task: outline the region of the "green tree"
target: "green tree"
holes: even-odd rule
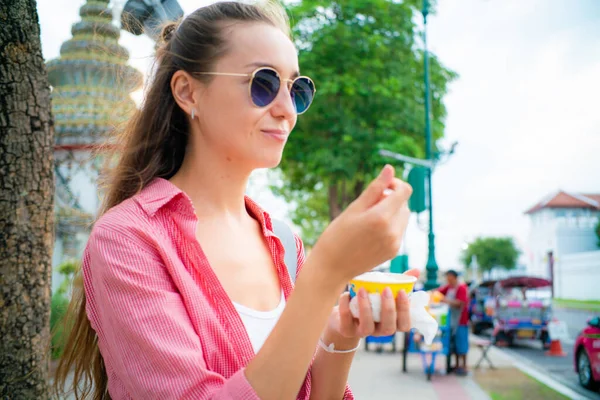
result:
[[[70,297],[70,288],[72,284],[72,280],[75,274],[80,268],[80,262],[75,260],[70,260],[62,263],[56,267],[58,272],[62,275],[63,279],[57,291],[59,294]]]
[[[303,234],[313,235],[312,230],[322,228],[360,194],[365,186],[388,160],[377,154],[381,148],[417,157],[423,157],[425,152],[424,113],[423,53],[415,20],[421,1],[414,0],[399,2],[385,0],[305,0],[290,9],[294,35],[299,51],[299,59],[303,74],[314,77],[317,87],[317,95],[311,109],[307,114],[301,116],[285,150],[284,161],[280,167],[284,184],[280,184],[275,191],[296,207],[292,214],[293,221],[304,229]],[[435,140],[443,136],[446,110],[442,101],[448,85],[457,75],[443,67],[434,55],[430,55],[430,76],[432,95],[432,131]],[[307,228],[306,217],[321,219]],[[306,202],[309,197],[315,200]]]
[[[485,238],[481,237],[474,240],[463,252],[461,256],[461,260],[466,268],[470,268],[474,256],[476,257],[477,263],[482,271],[488,271],[495,267],[502,267],[509,270],[515,268],[520,251],[515,244],[513,238],[509,237],[489,237]]]
[[[600,218],[596,226],[596,232],[598,239],[598,247],[600,247]]]
[[[281,171],[268,171],[271,177],[270,181],[280,183],[271,187],[272,191],[275,195],[283,197],[287,199],[292,209],[292,218],[295,224],[301,229],[303,242],[306,248],[312,247],[329,222],[329,217],[327,192],[323,190],[319,190],[320,183],[316,185],[316,190],[290,190],[290,188],[282,185]]]

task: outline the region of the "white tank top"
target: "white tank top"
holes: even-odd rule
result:
[[[286,303],[284,294],[282,289],[280,303],[275,309],[268,311],[258,311],[237,303],[233,302],[235,308],[239,314],[248,334],[255,353],[256,354],[260,349],[276,324],[282,313]]]

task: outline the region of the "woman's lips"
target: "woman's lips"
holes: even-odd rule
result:
[[[284,130],[274,129],[263,129],[265,130],[261,130],[264,134],[274,139],[279,141],[284,142],[286,141],[289,134],[288,132]]]

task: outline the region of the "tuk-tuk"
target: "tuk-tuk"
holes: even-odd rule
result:
[[[497,280],[488,280],[480,283],[475,283],[471,286],[470,291],[469,316],[471,323],[473,333],[477,335],[488,329],[493,328],[493,307],[490,307],[489,299],[493,299],[492,294],[492,290]]]
[[[494,305],[493,312],[493,339],[496,344],[505,344],[512,345],[514,338],[540,340],[544,348],[549,348],[550,340],[547,328],[552,316],[550,296],[542,296],[539,289],[551,287],[551,281],[542,278],[523,276],[518,276],[498,281],[493,286],[493,293],[494,299],[490,302]]]

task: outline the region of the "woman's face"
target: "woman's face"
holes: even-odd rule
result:
[[[209,84],[200,88],[195,94],[199,105],[198,118],[194,123],[199,124],[202,145],[222,156],[227,160],[250,170],[277,166],[280,162],[284,146],[290,133],[296,124],[297,116],[287,85],[284,81],[276,98],[267,106],[261,107],[254,105],[249,93],[249,84],[251,77],[214,75]],[[227,54],[216,63],[213,72],[219,73],[252,74],[257,68],[267,66],[276,70],[283,79],[294,79],[299,73],[298,60],[295,47],[288,37],[280,30],[267,24],[256,23],[252,24],[237,24],[225,33],[229,46]]]

